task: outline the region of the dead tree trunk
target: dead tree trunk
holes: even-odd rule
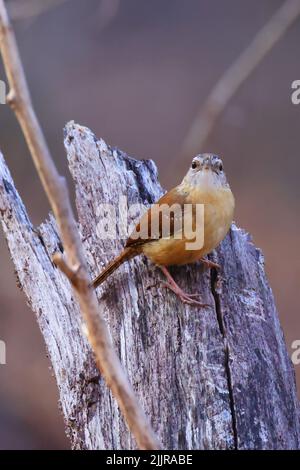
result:
[[[99,301],[103,304],[112,337],[133,386],[165,449],[300,449],[299,405],[297,400],[294,373],[286,348],[271,290],[266,279],[262,254],[252,243],[248,234],[233,225],[229,234],[211,259],[221,264],[221,271],[209,270],[200,265],[173,268],[173,272],[178,282],[190,292],[201,292],[203,300],[211,306],[201,310],[180,303],[176,297],[160,285],[160,271],[142,256],[123,265],[98,291]],[[52,216],[39,227],[33,227],[3,159],[0,154],[0,210],[1,220],[20,286],[37,318],[50,357],[60,393],[60,403],[72,447],[78,449],[132,449],[134,444],[116,405],[95,366],[92,354],[81,328],[79,310],[68,281],[52,262],[52,254],[62,248]],[[89,129],[69,122],[65,130],[65,143],[70,169],[75,185],[79,225],[91,274],[96,274],[123,246],[120,232],[125,223],[121,211],[116,210],[116,239],[101,239],[99,233],[112,216],[109,210],[99,212],[100,203],[111,203],[117,210],[121,194],[126,196],[129,204],[152,204],[162,194],[155,165],[150,161],[138,161],[96,139]],[[138,207],[131,214],[132,221],[141,215]]]

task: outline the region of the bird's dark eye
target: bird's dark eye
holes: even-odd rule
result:
[[[193,161],[191,167],[192,169],[196,169],[198,167],[198,163],[195,161]]]

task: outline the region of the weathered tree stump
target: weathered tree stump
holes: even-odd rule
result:
[[[234,225],[219,249],[209,257],[221,265],[220,273],[199,264],[172,269],[176,279],[187,291],[201,293],[203,301],[211,306],[201,309],[183,304],[160,284],[162,274],[142,255],[123,265],[98,290],[99,301],[104,307],[112,338],[138,397],[165,449],[300,449],[299,405],[297,400],[294,373],[286,348],[272,293],[265,275],[263,255],[252,243],[248,234]],[[35,314],[45,341],[59,389],[61,407],[72,446],[77,449],[131,449],[136,447],[115,402],[98,372],[82,328],[79,310],[68,281],[52,262],[52,255],[62,248],[53,216],[38,227],[33,227],[3,159],[0,154],[0,209],[1,221],[18,278],[18,282]],[[120,251],[124,243],[120,238],[120,229],[125,224],[117,210],[116,239],[100,239],[99,230],[111,216],[107,210],[104,221],[100,216],[99,205],[105,203],[118,207],[120,195],[126,196],[129,204],[152,204],[163,192],[158,182],[156,167],[152,161],[138,161],[96,139],[91,130],[70,122],[65,129],[65,143],[70,169],[75,185],[79,225],[91,274],[95,274]],[[131,219],[137,219],[140,214],[137,207]]]

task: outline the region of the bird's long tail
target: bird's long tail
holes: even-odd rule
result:
[[[91,282],[90,286],[94,288],[96,288],[106,280],[122,263],[132,258],[137,255],[136,251],[131,248],[125,248],[121,253],[121,254],[111,261],[105,269]]]

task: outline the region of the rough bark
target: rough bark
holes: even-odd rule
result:
[[[283,449],[300,448],[299,410],[293,369],[287,353],[272,293],[265,275],[263,256],[245,232],[233,225],[229,234],[219,248],[209,257],[221,264],[220,272],[208,269],[199,264],[172,269],[176,279],[188,292],[201,292],[203,301],[211,306],[201,309],[183,304],[160,284],[162,274],[142,255],[123,265],[97,292],[104,309],[112,338],[136,392],[164,447],[168,449],[225,449],[230,448]],[[62,248],[52,215],[40,227],[33,227],[3,159],[0,154],[0,216],[20,286],[36,316],[45,341],[59,389],[61,407],[73,448],[84,449],[132,449],[134,444],[116,405],[95,366],[92,354],[81,328],[79,309],[68,281],[52,262],[52,255]],[[138,161],[96,139],[89,129],[69,122],[65,130],[65,146],[75,187],[79,226],[91,275],[95,274],[120,251],[124,243],[118,232],[124,221],[117,212],[117,234],[115,240],[99,238],[99,229],[106,223],[100,218],[99,204],[108,203],[117,208],[120,195],[126,195],[129,204],[152,204],[162,193],[155,165],[150,161]],[[140,212],[137,206],[131,220],[139,218]]]

